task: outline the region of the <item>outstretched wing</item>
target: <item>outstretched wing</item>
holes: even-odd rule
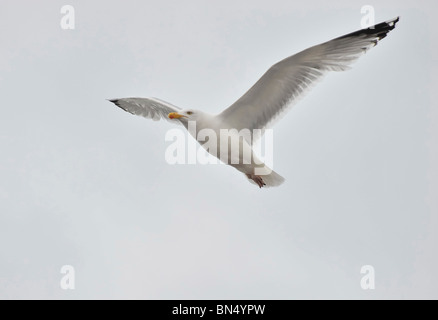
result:
[[[399,20],[398,17],[392,20],[336,38],[330,41],[309,48],[281,61],[273,66],[236,102],[220,114],[224,122],[231,127],[239,130],[244,129],[263,129],[270,126],[277,119],[285,113],[316,81],[329,71],[343,71],[348,69],[350,65],[368,50],[373,47],[391,31]]]
[[[134,115],[140,116],[157,121],[163,119],[170,121],[174,123],[176,121],[186,126],[188,122],[183,119],[185,118],[175,119],[169,119],[168,114],[172,112],[177,112],[181,110],[181,109],[169,103],[156,98],[123,98],[119,99],[114,99],[108,100],[122,109]]]

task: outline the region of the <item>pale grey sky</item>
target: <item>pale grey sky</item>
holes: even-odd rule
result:
[[[168,165],[164,160],[166,131],[174,127],[170,123],[150,121],[125,113],[104,99],[133,96],[155,96],[180,106],[218,112],[238,99],[272,64],[307,47],[359,29],[364,1],[158,1],[68,1],[2,1],[0,5],[0,82],[3,115],[0,120],[0,298],[44,298],[247,299],[341,298],[366,299],[397,298],[438,298],[438,147],[438,115],[436,104],[437,38],[436,1],[382,1],[374,5],[377,23],[401,15],[397,28],[353,66],[352,71],[330,74],[274,127],[274,169],[287,179],[283,186],[260,191],[233,168],[221,165]],[[376,290],[366,292],[360,288],[360,267],[371,264],[376,270]],[[76,289],[68,292],[60,288],[62,265],[72,265],[76,272]],[[74,5],[76,20],[76,30],[61,30],[61,5]]]

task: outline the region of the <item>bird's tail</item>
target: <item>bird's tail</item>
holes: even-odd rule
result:
[[[264,184],[265,183],[264,187],[274,187],[279,186],[286,180],[283,177],[274,171],[269,169],[270,173],[265,175],[261,174],[259,175],[263,180]],[[256,184],[252,179],[248,179],[251,183]]]
[[[266,185],[265,187],[275,187],[280,185],[286,180],[283,177],[274,171],[272,170],[270,174],[262,176],[261,176]]]

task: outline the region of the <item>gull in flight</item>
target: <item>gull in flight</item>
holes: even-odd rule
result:
[[[394,28],[400,17],[396,18],[334,39],[306,49],[275,64],[237,101],[219,114],[214,115],[195,109],[181,109],[167,102],[154,98],[125,98],[108,100],[122,109],[132,114],[155,120],[165,119],[172,122],[182,124],[187,130],[191,122],[197,126],[194,132],[188,131],[211,154],[245,174],[248,180],[261,188],[266,187],[278,186],[284,182],[284,178],[266,166],[254,153],[253,144],[264,130],[271,127],[274,121],[283,116],[301,96],[329,71],[343,71],[349,69],[350,65],[387,35]],[[218,141],[213,141],[218,148],[206,147],[206,141],[201,141],[197,138],[199,132],[204,129],[214,130]],[[227,132],[226,141],[238,141],[238,144],[223,144],[219,141],[223,128]],[[260,133],[258,137],[238,134],[243,130]]]

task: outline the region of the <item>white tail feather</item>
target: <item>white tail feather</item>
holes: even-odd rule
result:
[[[260,176],[263,180],[263,181],[266,185],[263,187],[274,187],[279,186],[286,180],[283,177],[274,171],[271,171],[271,173],[267,175],[260,175]],[[246,174],[245,173],[245,177],[247,177],[249,182],[253,183],[253,184],[257,185],[253,180],[248,178]]]

